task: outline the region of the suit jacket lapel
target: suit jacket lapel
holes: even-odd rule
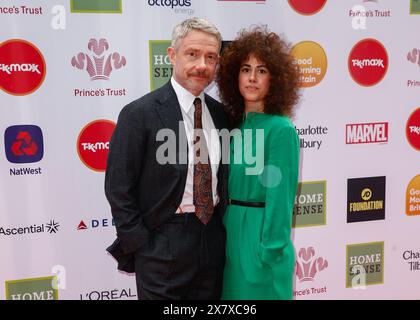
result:
[[[158,99],[159,103],[155,110],[158,112],[160,118],[164,125],[164,127],[174,132],[177,139],[177,151],[179,159],[178,160],[180,164],[188,164],[188,149],[187,138],[184,125],[182,124],[183,119],[182,114],[178,100],[175,92],[169,80],[168,83],[162,87],[163,95]],[[181,150],[185,147],[185,151]]]

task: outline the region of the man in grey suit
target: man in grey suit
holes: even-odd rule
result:
[[[184,21],[174,28],[171,45],[167,52],[173,66],[173,76],[166,85],[130,103],[122,109],[111,141],[105,178],[105,194],[110,204],[118,237],[107,250],[118,262],[118,269],[127,272],[136,272],[138,299],[220,299],[222,279],[225,256],[225,231],[221,220],[227,205],[227,165],[220,162],[226,151],[216,130],[228,128],[227,119],[221,104],[203,92],[214,78],[221,44],[221,35],[212,23],[204,19],[192,18]],[[175,143],[162,139],[162,130],[173,132]],[[163,153],[165,145],[170,147]]]

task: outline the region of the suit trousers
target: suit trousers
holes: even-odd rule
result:
[[[223,279],[223,272],[225,260],[225,250],[226,232],[219,216],[215,213],[207,225],[202,224],[194,213],[176,214],[168,221],[152,231],[149,240],[146,244],[135,252],[135,268],[138,299],[143,300],[211,300],[220,299],[221,295]]]

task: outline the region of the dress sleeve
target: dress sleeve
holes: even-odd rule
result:
[[[275,262],[281,259],[283,249],[290,243],[290,239],[292,223],[292,214],[298,182],[299,158],[299,141],[295,129],[291,126],[287,126],[272,130],[266,140],[267,147],[266,158],[267,156],[266,166],[264,170],[264,179],[266,186],[266,202],[264,223],[262,228],[261,243],[261,258],[264,263],[271,265]]]

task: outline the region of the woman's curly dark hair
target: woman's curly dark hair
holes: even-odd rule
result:
[[[289,53],[289,45],[275,33],[269,31],[264,27],[260,26],[256,26],[247,31],[243,29],[240,31],[239,36],[226,47],[221,55],[219,68],[216,78],[216,83],[218,84],[220,97],[225,106],[232,127],[237,127],[241,123],[245,111],[244,100],[240,92],[238,78],[241,65],[252,54],[258,59],[266,65],[270,73],[270,88],[264,102],[264,112],[268,114],[274,114],[285,115],[291,117],[293,114],[293,109],[299,99],[299,74],[297,66],[293,62],[293,58]]]

